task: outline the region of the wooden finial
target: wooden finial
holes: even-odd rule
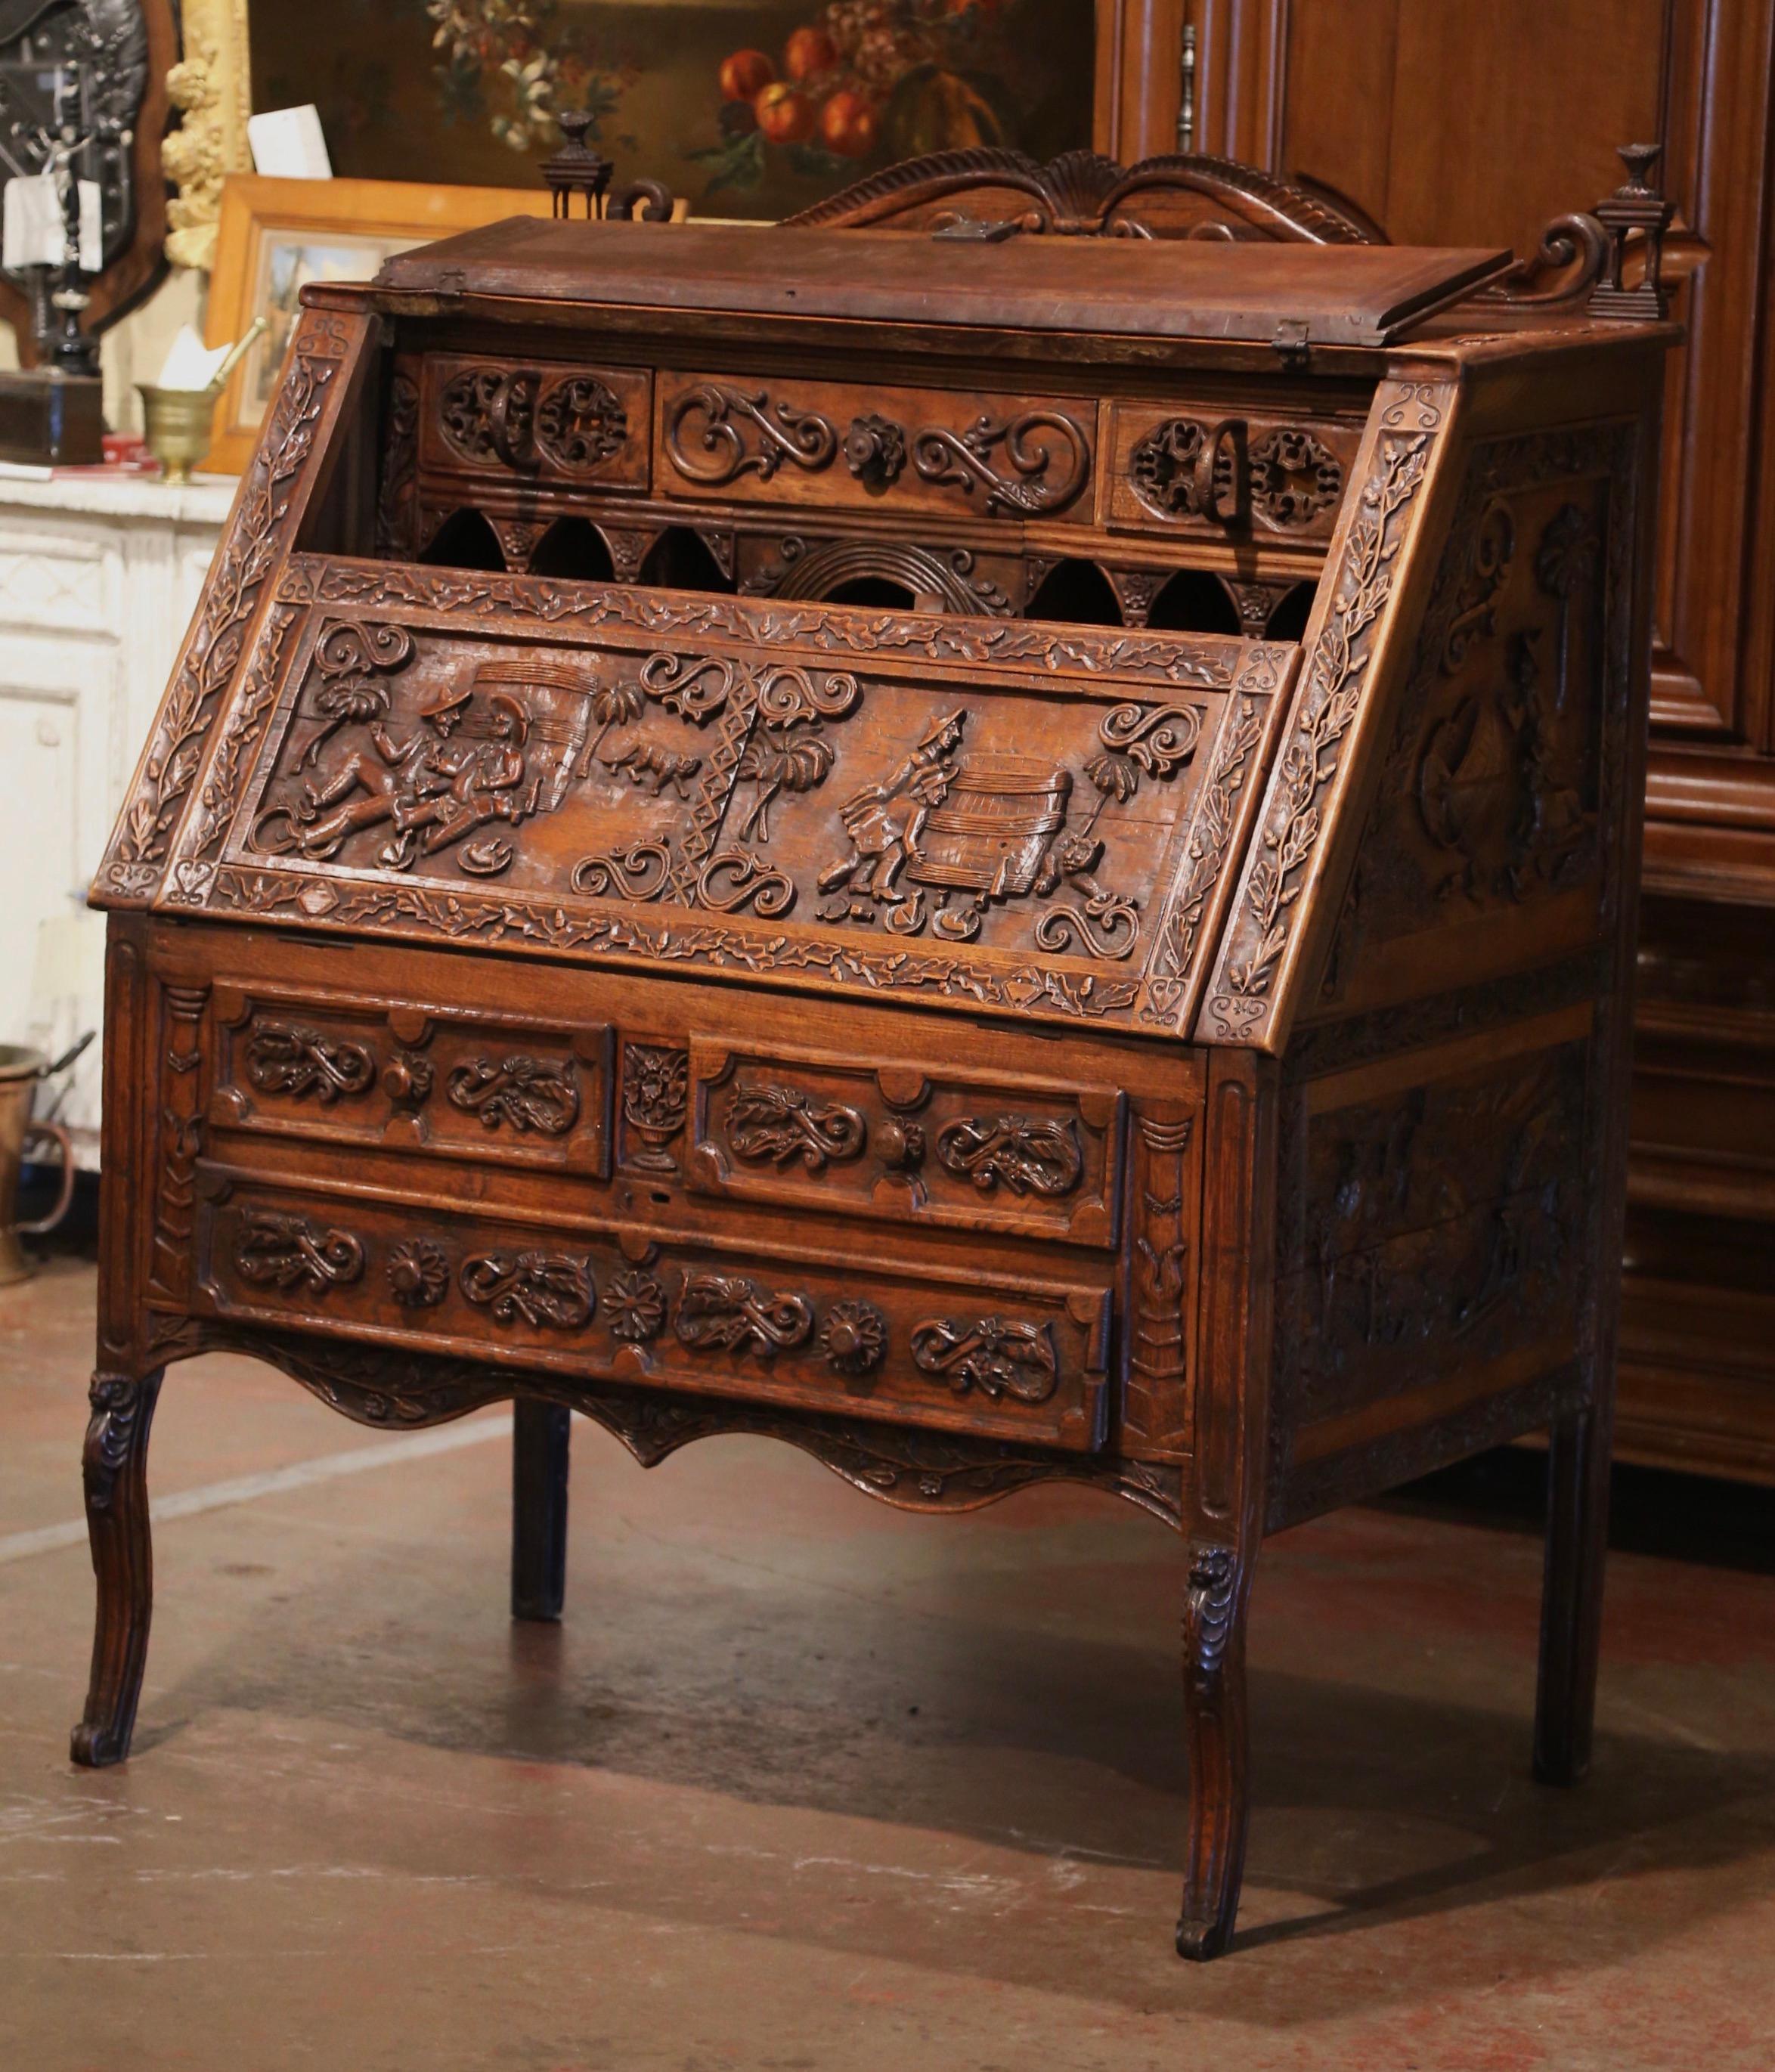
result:
[[[544,162],[541,173],[553,195],[554,217],[565,220],[571,216],[573,196],[583,196],[587,220],[600,214],[600,204],[612,177],[613,164],[589,146],[586,138],[594,118],[586,111],[561,111],[556,118],[563,138],[562,147]]]
[[[1674,206],[1654,187],[1649,176],[1663,148],[1660,142],[1620,146],[1619,154],[1629,175],[1625,183],[1596,207],[1594,213],[1609,236],[1606,262],[1587,305],[1590,314],[1613,320],[1640,321],[1662,319],[1667,314],[1668,298],[1661,274],[1663,240],[1674,213]],[[1644,234],[1644,270],[1640,283],[1632,287],[1624,286],[1624,270],[1629,237],[1636,230]]]

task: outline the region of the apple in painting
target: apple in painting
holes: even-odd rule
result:
[[[721,64],[718,84],[724,100],[729,101],[752,101],[775,77],[775,68],[768,55],[754,49],[743,49],[733,52]]]
[[[878,133],[878,117],[875,106],[863,93],[846,88],[832,95],[824,103],[820,114],[821,139],[828,150],[840,155],[855,158],[865,157],[875,146]]]
[[[791,80],[801,82],[831,69],[837,61],[838,51],[830,36],[817,27],[804,26],[794,31],[785,47],[785,70]]]
[[[765,85],[753,102],[759,130],[770,142],[787,144],[804,141],[812,134],[816,120],[815,109],[807,97],[787,83],[778,81]]]

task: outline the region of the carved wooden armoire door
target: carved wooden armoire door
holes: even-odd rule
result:
[[[1624,1455],[1775,1479],[1775,585],[1766,575],[1775,514],[1775,434],[1771,430],[1769,147],[1775,76],[1775,0],[1506,0],[1430,6],[1403,0],[1103,0],[1097,142],[1123,161],[1181,148],[1236,158],[1333,191],[1403,244],[1510,244],[1528,253],[1550,218],[1590,204],[1619,183],[1618,144],[1663,139],[1662,183],[1679,212],[1666,268],[1689,342],[1670,359],[1659,559],[1619,1443]]]

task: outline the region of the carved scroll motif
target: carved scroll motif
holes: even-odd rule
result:
[[[987,1119],[964,1117],[947,1125],[937,1137],[938,1161],[947,1172],[970,1182],[984,1194],[992,1194],[1001,1183],[1017,1197],[1033,1194],[1052,1198],[1066,1194],[1077,1186],[1083,1174],[1083,1159],[1075,1128],[1070,1121],[1033,1120],[1021,1115],[1008,1114]]]
[[[312,1095],[324,1106],[331,1106],[340,1096],[355,1097],[368,1092],[376,1081],[376,1065],[372,1052],[361,1045],[330,1038],[304,1024],[256,1021],[244,1049],[246,1076],[254,1087],[299,1101]]]
[[[1090,446],[1085,431],[1071,417],[1056,409],[1037,409],[1005,420],[984,413],[962,434],[943,427],[927,428],[916,434],[912,444],[913,467],[924,480],[938,485],[955,486],[970,496],[977,487],[985,491],[981,508],[986,515],[1034,516],[1064,507],[1080,493],[1090,470]]]
[[[789,1293],[766,1293],[748,1277],[689,1271],[684,1276],[674,1328],[680,1341],[692,1349],[754,1354],[767,1362],[781,1350],[793,1350],[808,1341],[814,1327],[814,1309],[805,1297]]]
[[[362,1276],[365,1259],[364,1246],[355,1235],[335,1228],[322,1231],[302,1215],[252,1209],[241,1216],[234,1249],[234,1267],[242,1279],[254,1285],[272,1286],[284,1293],[324,1293],[334,1287],[351,1284]]]
[[[767,392],[748,393],[717,382],[701,384],[676,401],[668,415],[665,430],[666,454],[680,475],[709,487],[721,487],[750,472],[768,482],[785,459],[806,471],[818,472],[830,465],[838,449],[837,434],[831,421],[815,411],[801,411],[786,401],[772,405]]]
[[[462,1293],[471,1303],[488,1309],[495,1321],[506,1326],[520,1322],[534,1329],[577,1330],[590,1321],[596,1304],[595,1288],[586,1262],[565,1255],[530,1251],[514,1255],[494,1252],[476,1255],[464,1262],[458,1277]]]
[[[931,1319],[916,1326],[910,1340],[913,1359],[920,1370],[944,1379],[959,1396],[975,1388],[992,1402],[1008,1394],[1032,1405],[1047,1400],[1058,1384],[1058,1366],[1052,1338],[1047,1326],[1005,1321],[992,1315],[968,1326],[949,1319]]]
[[[818,1103],[803,1090],[781,1085],[757,1084],[738,1087],[729,1103],[726,1125],[726,1144],[736,1157],[749,1163],[772,1163],[780,1170],[799,1161],[811,1172],[822,1172],[829,1162],[844,1162],[861,1157],[866,1146],[869,1132],[864,1117],[855,1109],[838,1103]]]
[[[581,1110],[577,1073],[570,1063],[557,1063],[520,1054],[497,1063],[485,1058],[466,1062],[453,1070],[446,1083],[446,1096],[452,1106],[478,1116],[483,1128],[494,1132],[504,1124],[521,1135],[533,1131],[551,1137],[565,1135],[575,1126]]]

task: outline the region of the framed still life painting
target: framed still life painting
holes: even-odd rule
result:
[[[663,181],[699,216],[775,219],[810,205],[875,168],[930,150],[997,144],[1045,158],[1092,142],[1095,0],[314,0],[276,6],[257,1],[252,14],[253,105],[262,109],[313,101],[318,107],[335,171],[352,178],[524,187],[558,142],[555,112],[581,107],[594,117],[590,141],[617,163],[618,181],[643,175]]]

